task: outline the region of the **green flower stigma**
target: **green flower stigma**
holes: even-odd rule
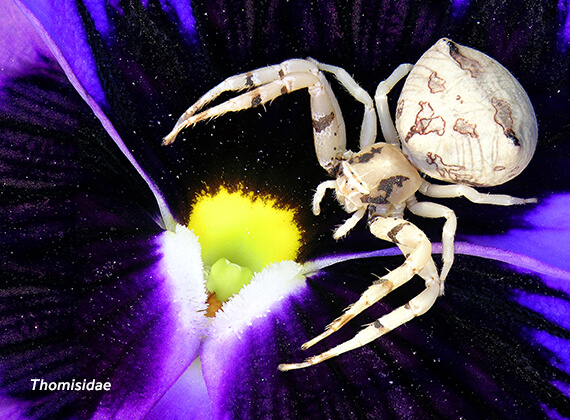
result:
[[[229,261],[225,258],[221,258],[212,265],[206,284],[207,289],[212,293],[216,293],[216,296],[219,301],[225,301],[234,294],[251,281],[253,274],[252,270],[247,267],[242,267]]]
[[[192,210],[188,226],[197,236],[201,245],[202,259],[208,273],[206,287],[211,294],[215,294],[216,300],[223,302],[236,293],[244,286],[250,282],[254,274],[261,271],[271,263],[287,260],[294,260],[297,256],[302,240],[301,231],[295,221],[295,210],[278,205],[275,199],[266,195],[255,195],[251,192],[244,192],[242,187],[236,192],[231,192],[222,186],[216,193],[204,192],[198,196]]]

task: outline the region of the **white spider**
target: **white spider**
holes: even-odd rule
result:
[[[537,140],[537,124],[532,106],[524,90],[512,75],[497,62],[481,52],[457,44],[447,39],[441,39],[422,56],[415,65],[405,64],[398,67],[389,78],[379,84],[374,97],[385,143],[376,143],[376,116],[372,99],[344,69],[309,60],[295,59],[228,78],[203,96],[181,116],[172,132],[164,139],[163,144],[171,144],[182,129],[203,120],[264,104],[283,94],[305,88],[309,91],[316,154],[320,164],[335,179],[319,183],[313,201],[313,213],[318,216],[326,189],[334,189],[339,202],[352,216],[333,232],[335,240],[345,236],[368,211],[369,230],[378,238],[395,243],[407,258],[402,265],[377,280],[322,333],[301,347],[307,349],[339,329],[358,314],[417,274],[425,280],[426,289],[406,304],[383,316],[362,330],[353,338],[323,353],[299,363],[278,365],[282,371],[307,367],[367,344],[430,309],[443,290],[444,281],[453,263],[456,216],[450,208],[431,202],[418,202],[415,197],[416,190],[429,197],[465,197],[473,202],[500,205],[524,204],[537,201],[502,195],[481,194],[470,186],[491,186],[504,183],[519,174],[527,165],[533,155]],[[347,152],[343,118],[337,101],[322,71],[332,73],[365,108],[360,138],[361,152]],[[446,219],[443,229],[443,267],[439,276],[431,255],[431,243],[420,229],[402,218],[405,208],[421,217]],[[397,107],[395,128],[388,109],[387,93],[408,73]],[[250,89],[250,91],[199,113],[200,109],[224,92]],[[418,171],[437,179],[453,183],[449,185],[432,185],[419,175]]]

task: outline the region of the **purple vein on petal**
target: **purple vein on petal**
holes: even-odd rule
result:
[[[161,4],[164,10],[168,10],[168,7],[172,7],[175,11],[178,17],[181,26],[181,30],[188,34],[190,39],[193,43],[198,44],[199,42],[199,38],[196,29],[196,23],[193,12],[191,2],[180,2],[178,1],[169,3],[164,0],[160,0]]]
[[[560,13],[561,26],[562,26],[560,33],[562,40],[563,45],[566,49],[570,43],[570,0],[559,0],[558,5],[558,9]]]
[[[454,0],[451,6],[452,13],[454,17],[461,17],[466,11],[469,6],[470,0]]]
[[[88,10],[91,16],[96,16],[94,23],[97,30],[100,33],[105,37],[107,37],[110,31],[110,27],[111,27],[108,16],[105,9],[106,7],[105,1],[97,0],[88,0],[84,1],[84,7]]]
[[[471,244],[466,242],[455,242],[455,253],[460,254],[479,257],[503,262],[524,270],[528,270],[537,273],[563,280],[570,280],[570,272],[566,270],[544,263],[534,258],[513,252],[492,247]],[[395,247],[376,251],[327,257],[317,259],[304,264],[303,274],[309,275],[329,266],[346,261],[357,259],[400,255],[401,252],[398,248]],[[432,243],[432,254],[439,254],[443,251],[441,243]]]
[[[103,111],[95,99],[90,95],[79,81],[68,62],[53,39],[42,24],[28,8],[17,0],[16,1],[23,13],[37,30],[46,43],[73,86],[90,107],[105,129],[124,155],[146,183],[154,196],[161,214],[161,219],[158,223],[165,229],[174,232],[176,228],[176,224],[165,200],[159,189],[156,185],[144,171],[123,141],[121,137]]]

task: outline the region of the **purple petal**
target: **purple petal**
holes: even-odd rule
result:
[[[568,240],[570,236],[570,195],[556,194],[542,200],[534,210],[526,214],[521,227],[512,229],[500,235],[486,236],[469,236],[469,241],[474,243],[508,250],[533,257],[546,263],[568,270],[570,269],[570,261],[568,257],[570,253],[570,244]]]
[[[35,62],[41,57],[51,56],[49,50],[41,38],[29,22],[22,14],[12,0],[0,0],[0,6],[3,11],[0,17],[0,27],[2,30],[0,33],[0,51],[2,51],[0,58],[0,87],[2,87],[4,79],[11,78],[18,74],[21,69],[28,64]]]
[[[553,365],[541,342],[527,331],[529,326],[549,330],[568,339],[570,335],[536,312],[524,312],[513,298],[516,290],[522,288],[546,293],[548,289],[535,277],[517,275],[495,263],[459,255],[449,280],[447,292],[429,312],[366,346],[309,368],[290,372],[280,372],[276,368],[279,363],[301,361],[306,357],[323,351],[353,336],[359,329],[393,308],[404,303],[423,288],[417,279],[369,309],[328,339],[305,352],[298,350],[301,344],[316,335],[362,292],[375,279],[371,273],[379,274],[398,265],[402,258],[389,257],[352,261],[329,267],[308,282],[309,287],[285,298],[262,317],[254,318],[248,327],[235,332],[228,326],[225,334],[213,334],[206,342],[202,351],[202,363],[215,418],[235,418],[266,417],[278,412],[281,418],[339,417],[356,418],[417,418],[496,417],[541,418],[547,406],[568,415],[567,397],[553,384],[554,380],[568,381],[569,377],[560,366]]]
[[[191,418],[197,420],[207,420],[211,419],[210,406],[210,401],[204,380],[199,358],[194,361],[194,362],[161,399],[160,401],[145,418],[145,420],[161,420],[167,418]]]
[[[3,81],[0,106],[0,214],[0,260],[2,268],[0,291],[0,388],[3,414],[42,418],[137,417],[149,410],[195,359],[203,332],[204,289],[187,281],[190,277],[203,285],[199,251],[195,238],[181,248],[187,251],[186,255],[171,262],[172,253],[165,251],[173,236],[183,241],[184,236],[162,231],[153,220],[154,197],[126,159],[120,155],[99,122],[66,79],[60,67],[48,58],[44,57],[26,67],[20,67],[18,76]],[[32,390],[32,378],[56,382],[94,380],[111,383],[110,392],[44,391]]]

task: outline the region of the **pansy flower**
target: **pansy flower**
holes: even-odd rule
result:
[[[0,256],[2,263],[0,294],[0,418],[211,418],[222,419],[292,418],[570,418],[570,298],[568,165],[570,6],[567,1],[456,1],[437,4],[410,1],[372,2],[106,1],[1,0],[0,33]],[[457,257],[446,283],[446,292],[427,313],[366,346],[307,369],[289,372],[276,370],[279,363],[301,361],[308,355],[299,346],[318,334],[379,276],[403,263],[400,253],[371,235],[363,221],[342,242],[332,240],[332,229],[348,216],[332,199],[325,199],[321,216],[311,215],[312,192],[327,176],[315,158],[307,93],[302,91],[281,97],[266,106],[225,116],[184,131],[173,146],[160,145],[179,115],[202,94],[228,76],[292,58],[309,56],[346,69],[370,93],[399,63],[413,62],[443,35],[487,53],[505,65],[525,87],[535,107],[539,123],[539,144],[533,161],[519,177],[489,192],[539,198],[536,205],[501,207],[476,205],[461,199],[445,200],[458,213]],[[362,327],[416,295],[423,287],[421,279],[414,279],[315,347],[313,355],[350,338]],[[362,108],[340,86],[334,85],[347,126],[349,147],[356,151]],[[441,221],[408,217],[436,243],[441,236]],[[238,221],[245,213],[266,224],[245,221],[251,235],[222,232],[221,227]],[[107,389],[86,389],[91,381],[109,385]],[[75,389],[56,389],[59,383],[71,383]],[[223,291],[229,277],[238,285]]]

